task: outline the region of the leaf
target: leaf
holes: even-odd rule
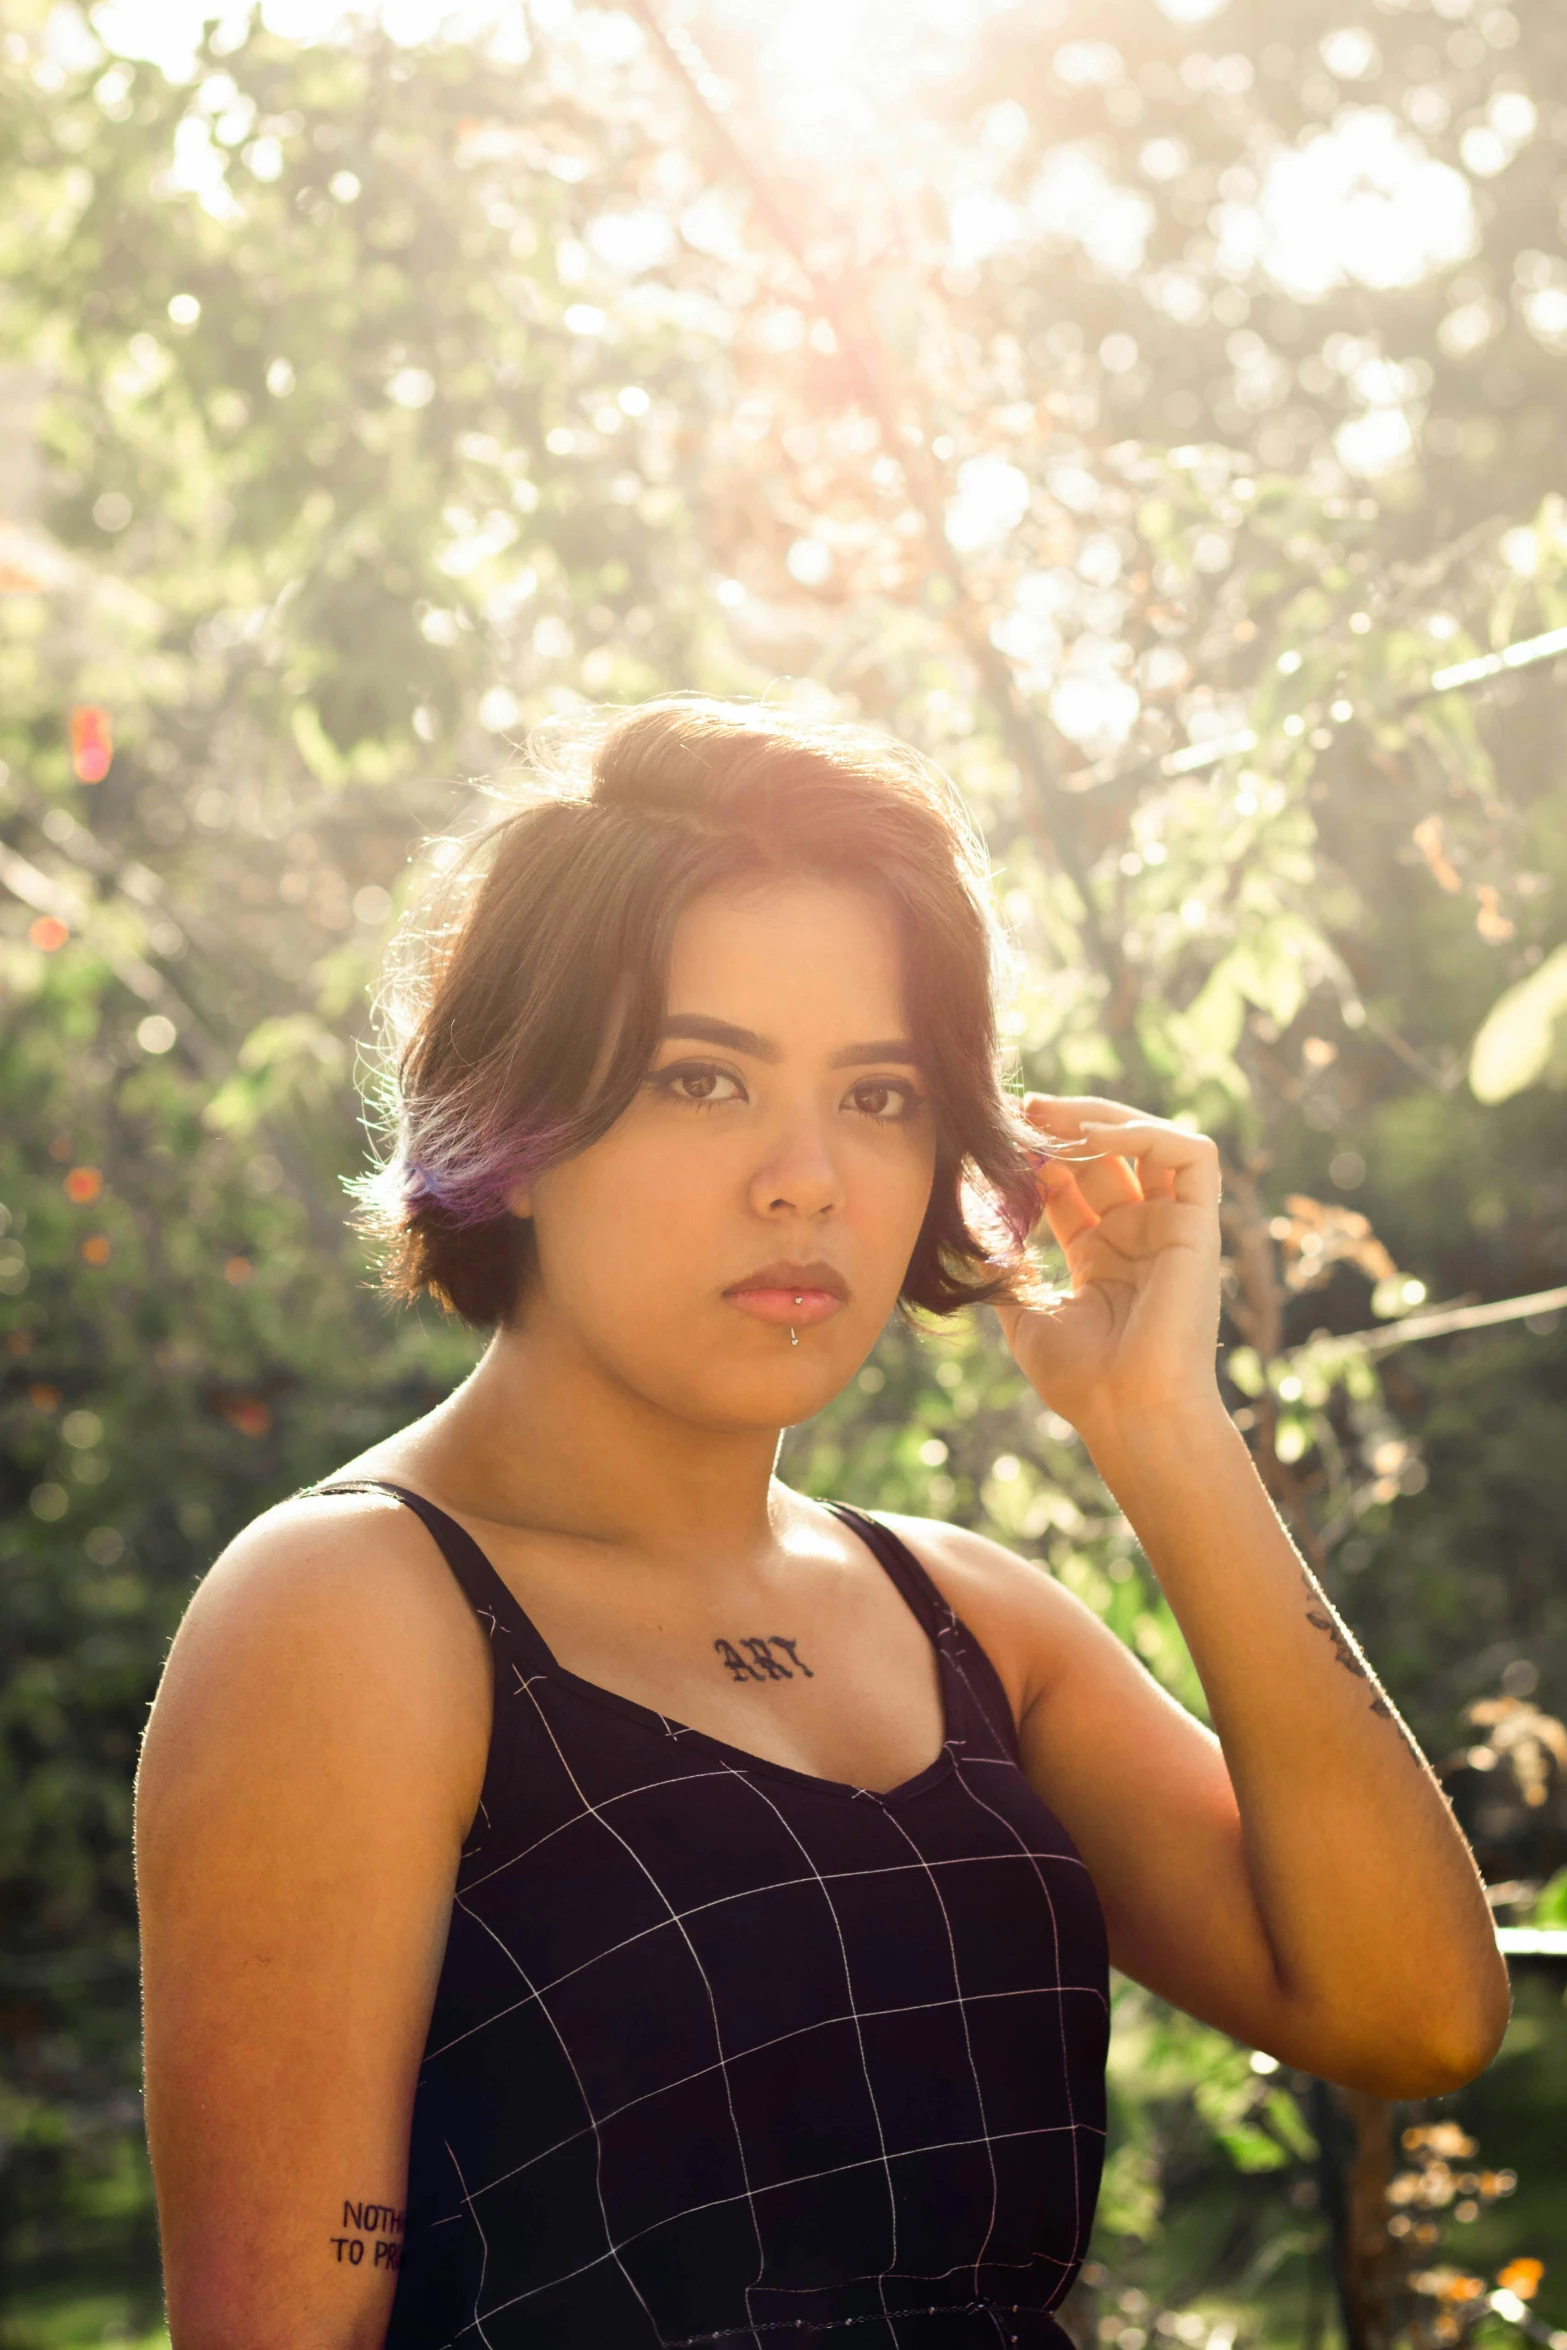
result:
[[[1318,943],[1306,924],[1283,917],[1270,924],[1266,933],[1255,935],[1231,959],[1233,982],[1252,1004],[1269,1015],[1283,1029],[1293,1020],[1307,992],[1306,963]]]
[[[1536,1901],[1531,1922],[1537,1927],[1567,1927],[1567,1867],[1564,1867],[1545,1883]]]
[[[249,1133],[288,1099],[316,1105],[332,1097],[348,1065],[346,1045],[310,1013],[273,1016],[259,1023],[238,1050],[233,1070],[206,1105],[201,1118],[211,1132]]]
[[[1316,2159],[1318,2151],[1317,2141],[1307,2126],[1296,2099],[1285,2089],[1277,2088],[1268,2095],[1264,2107],[1265,2115],[1275,2134],[1294,2156],[1303,2161]]]
[[[314,1061],[335,1070],[343,1064],[347,1052],[341,1040],[309,1013],[295,1013],[270,1017],[257,1025],[248,1035],[236,1055],[238,1067],[248,1072],[269,1071],[288,1063]]]
[[[1469,1084],[1477,1099],[1488,1104],[1500,1103],[1539,1080],[1551,1059],[1558,1021],[1567,1010],[1567,946],[1562,946],[1495,1002],[1480,1029],[1470,1051]]]
[[[1253,2174],[1282,2168],[1290,2161],[1290,2155],[1276,2140],[1259,2129],[1243,2124],[1218,2128],[1214,2134],[1235,2168],[1244,2173]]]
[[[290,728],[296,747],[312,775],[329,788],[339,786],[345,781],[350,771],[349,763],[331,742],[322,726],[316,709],[306,700],[296,702],[290,714]]]
[[[1237,981],[1232,958],[1216,966],[1179,1023],[1182,1044],[1190,1055],[1200,1058],[1207,1067],[1227,1061],[1232,1054],[1245,1022],[1246,1000]]]
[[[1105,2165],[1096,2217],[1098,2224],[1119,2234],[1148,2239],[1154,2235],[1161,2214],[1162,2194],[1157,2161],[1145,2147],[1129,2142],[1113,2150]]]

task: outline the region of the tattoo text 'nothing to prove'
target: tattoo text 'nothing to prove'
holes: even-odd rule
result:
[[[403,2211],[389,2205],[343,2199],[342,2226],[359,2232],[330,2236],[337,2263],[341,2265],[360,2266],[365,2262],[368,2248],[373,2268],[395,2271],[400,2267],[401,2247],[395,2239],[403,2233],[405,2216]]]

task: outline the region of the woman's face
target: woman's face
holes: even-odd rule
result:
[[[936,1155],[933,1113],[908,1027],[896,925],[882,902],[853,886],[804,880],[706,895],[684,913],[673,940],[663,1036],[638,1095],[603,1139],[513,1197],[535,1219],[540,1283],[519,1316],[526,1328],[540,1308],[610,1374],[661,1407],[714,1428],[777,1427],[807,1418],[844,1385],[872,1348],[894,1306],[928,1205]]]

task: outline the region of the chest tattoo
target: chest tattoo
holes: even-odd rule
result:
[[[797,1641],[777,1636],[743,1638],[737,1646],[724,1639],[715,1640],[713,1646],[734,1682],[749,1681],[765,1682],[791,1678],[797,1673],[804,1677],[815,1677],[812,1670],[799,1655]],[[784,1651],[790,1662],[785,1663],[771,1653],[775,1649]]]

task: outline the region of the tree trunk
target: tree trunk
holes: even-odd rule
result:
[[[1398,2245],[1388,2232],[1387,2190],[1395,2165],[1393,2106],[1386,2100],[1363,2091],[1336,2089],[1331,2096],[1354,2127],[1354,2151],[1346,2167],[1338,2247],[1339,2284],[1349,2350],[1391,2350],[1399,2330],[1402,2300],[1402,2262]]]

